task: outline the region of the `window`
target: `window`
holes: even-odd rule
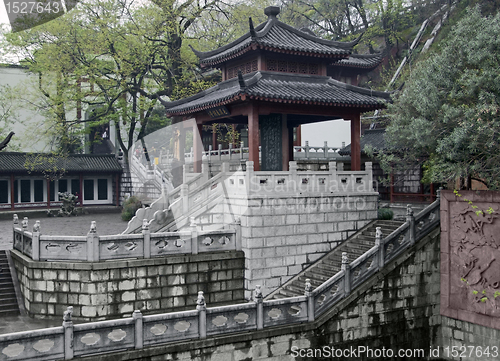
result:
[[[20,180],[20,188],[21,203],[28,202],[28,203],[31,202],[31,184],[30,180]]]
[[[68,183],[66,179],[60,179],[58,182],[58,192],[64,193],[68,191]]]
[[[92,179],[85,179],[84,182],[83,187],[84,185],[83,193],[84,191],[84,200],[94,200],[94,180]]]
[[[9,203],[9,181],[7,180],[0,180],[0,203]]]
[[[50,181],[50,201],[55,201],[55,181]]]
[[[71,193],[75,195],[80,193],[80,180],[78,179],[71,179]]]
[[[98,179],[97,188],[98,188],[97,192],[98,196],[98,200],[107,200],[108,198],[108,180],[106,179]]]
[[[33,181],[34,185],[34,202],[43,202],[44,200],[44,181],[40,179]]]

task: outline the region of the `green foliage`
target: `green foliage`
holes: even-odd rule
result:
[[[425,179],[435,183],[453,181],[458,178],[472,176],[485,180],[490,188],[499,188],[500,184],[500,144],[497,140],[500,134],[500,124],[498,116],[500,97],[500,75],[498,68],[500,50],[500,16],[483,18],[478,9],[470,9],[467,14],[452,30],[443,45],[440,53],[436,54],[421,62],[413,71],[402,92],[389,107],[388,112],[392,122],[387,129],[386,140],[390,150],[381,157],[383,167],[388,171],[391,166],[401,170],[424,163]]]
[[[125,221],[129,221],[135,214],[138,209],[142,207],[142,203],[141,202],[137,197],[133,196],[126,199],[123,205],[123,209],[121,215],[122,220]]]
[[[381,220],[392,220],[394,215],[393,211],[391,209],[387,208],[382,208],[378,210],[378,219]]]

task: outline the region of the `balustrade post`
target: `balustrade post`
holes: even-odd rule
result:
[[[71,318],[73,311],[73,306],[69,306],[65,312],[64,312],[62,325],[64,329],[64,359],[67,360],[73,359],[74,355],[74,326]]]
[[[337,162],[333,161],[328,163],[329,165],[329,180],[327,183],[330,189],[328,190],[333,191],[338,191],[339,187],[339,183],[337,177]]]
[[[183,213],[186,214],[188,213],[189,209],[189,189],[187,184],[183,183],[180,187],[180,196],[182,200]]]
[[[233,159],[232,158],[232,152],[233,144],[231,143],[230,142],[228,146],[229,152],[229,160]]]
[[[408,204],[407,207],[407,213],[406,220],[409,224],[409,233],[410,243],[411,245],[415,244],[415,220],[414,213],[412,209],[410,204]]]
[[[198,294],[197,305],[196,309],[198,310],[199,318],[199,334],[201,339],[205,339],[207,335],[206,311],[206,306],[205,299],[203,293],[203,291],[199,291]]]
[[[371,162],[365,162],[365,169],[368,174],[368,179],[367,181],[368,185],[368,189],[365,191],[373,191],[373,163]]]
[[[241,251],[242,249],[241,230],[241,220],[239,217],[235,222],[235,243],[235,247],[236,251]]]
[[[222,153],[222,144],[218,144],[218,157],[219,161],[221,161]]]
[[[94,262],[100,261],[99,260],[99,236],[97,232],[96,225],[96,221],[91,221],[91,224],[90,229],[87,235],[87,261]]]
[[[16,238],[15,229],[19,227],[19,219],[17,214],[14,214],[13,217],[13,230],[12,235],[13,245],[13,249],[15,249],[16,243]]]
[[[326,160],[328,157],[328,142],[326,141],[324,141],[324,154]]]
[[[187,183],[187,180],[188,166],[185,164],[184,163],[182,167],[183,171],[183,178],[182,182],[183,184]]]
[[[151,258],[151,242],[150,240],[151,234],[149,226],[148,221],[147,219],[143,219],[142,229],[143,241],[144,258]]]
[[[244,146],[244,142],[240,142],[240,159],[243,159],[244,158],[243,151]]]
[[[252,192],[252,188],[254,175],[254,162],[252,161],[246,161],[246,177],[247,193],[249,196]]]
[[[38,219],[33,226],[32,241],[32,259],[37,262],[40,258],[40,243],[39,245],[40,239],[40,222]]]
[[[27,232],[28,222],[28,217],[24,217],[22,221],[22,230],[23,228],[22,237],[22,253],[25,254],[26,254],[26,240],[25,233]]]
[[[308,159],[309,159],[309,153],[310,149],[309,145],[309,141],[305,141],[305,158]]]
[[[315,318],[314,301],[314,297],[313,297],[311,281],[310,279],[306,279],[305,290],[305,296],[307,297],[308,307],[308,320],[309,322],[313,322]]]
[[[210,164],[211,160],[211,154],[213,149],[212,145],[209,145],[208,154],[208,161]]]
[[[375,244],[378,248],[377,257],[378,255],[378,268],[381,269],[384,267],[384,260],[385,256],[384,251],[384,246],[382,242],[382,238],[383,234],[381,230],[381,227],[376,227]]]
[[[132,314],[135,324],[134,330],[135,338],[135,349],[142,349],[143,347],[143,316],[140,310],[134,310],[133,314]]]
[[[197,225],[194,217],[192,217],[190,218],[191,238],[191,246],[192,254],[198,254],[199,251],[198,246],[198,236]]]
[[[228,174],[230,170],[229,163],[227,162],[223,162],[221,168],[221,173],[228,175],[226,174]]]
[[[263,297],[260,285],[256,285],[256,287],[254,291],[254,301],[256,304],[256,318],[257,328],[258,330],[263,329],[264,325],[263,304]]]
[[[350,270],[350,266],[347,252],[342,252],[342,261],[341,268],[344,272],[344,288],[345,296],[347,296],[351,291],[351,283]]]

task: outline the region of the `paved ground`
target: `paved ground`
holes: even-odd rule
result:
[[[127,222],[122,221],[119,213],[107,213],[80,215],[75,217],[49,217],[41,216],[29,218],[29,223],[28,228],[31,232],[33,224],[36,220],[40,220],[41,224],[41,233],[51,235],[86,235],[90,227],[91,221],[96,221],[98,233],[103,235],[118,234],[124,231],[127,226]],[[62,326],[62,319],[35,320],[25,316],[8,316],[0,318],[0,334],[24,331],[49,327]],[[12,249],[12,228],[13,222],[9,219],[0,219],[0,250],[5,249]],[[24,217],[19,215],[21,220]]]
[[[127,222],[122,221],[119,213],[115,213],[87,214],[74,217],[51,217],[41,216],[29,218],[28,230],[32,232],[32,227],[36,220],[40,220],[41,226],[41,233],[48,235],[62,235],[83,236],[87,234],[90,228],[91,221],[96,221],[98,234],[105,235],[118,234],[123,232],[127,226]],[[0,219],[0,250],[8,249],[12,249],[12,233],[13,221],[9,219]],[[24,216],[19,215],[20,222]]]

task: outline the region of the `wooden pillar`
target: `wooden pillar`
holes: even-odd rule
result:
[[[117,174],[115,176],[115,192],[116,206],[118,207],[120,204],[120,176],[121,175]]]
[[[301,146],[301,125],[298,125],[296,129],[296,138],[294,142],[293,143],[294,146]],[[292,134],[292,140],[293,138],[293,132]]]
[[[259,154],[259,115],[257,106],[251,104],[250,109],[248,116],[248,134],[249,156],[249,161],[254,161],[254,171],[260,171]]]
[[[81,173],[79,177],[80,182],[79,183],[79,197],[80,207],[83,207],[83,174]]]
[[[293,125],[289,125],[288,132],[288,140],[289,144],[288,151],[288,155],[289,161],[293,161],[294,159],[294,146],[296,145],[294,141],[294,129]],[[300,125],[298,128],[297,126],[297,133],[299,130]],[[287,168],[288,170],[290,169],[288,168]]]
[[[11,209],[14,210],[15,206],[15,197],[14,186],[15,178],[13,174],[12,173],[10,178],[11,194]]]
[[[192,129],[193,129],[193,172],[195,173],[199,173],[201,172],[201,168],[203,148],[202,139],[201,141],[202,124],[198,124],[195,122]]]
[[[351,171],[357,171],[361,170],[361,152],[360,145],[361,127],[360,114],[355,112],[351,118],[351,122],[350,126],[351,132]]]
[[[290,143],[289,130],[287,119],[287,115],[283,113],[282,118],[282,170],[284,171],[288,171],[289,169],[290,153],[290,148],[294,149],[293,148],[293,143],[294,142]],[[292,127],[292,131],[293,133],[293,129]]]
[[[50,209],[50,200],[51,196],[50,187],[51,180],[48,178],[46,179],[47,199],[47,208]]]

